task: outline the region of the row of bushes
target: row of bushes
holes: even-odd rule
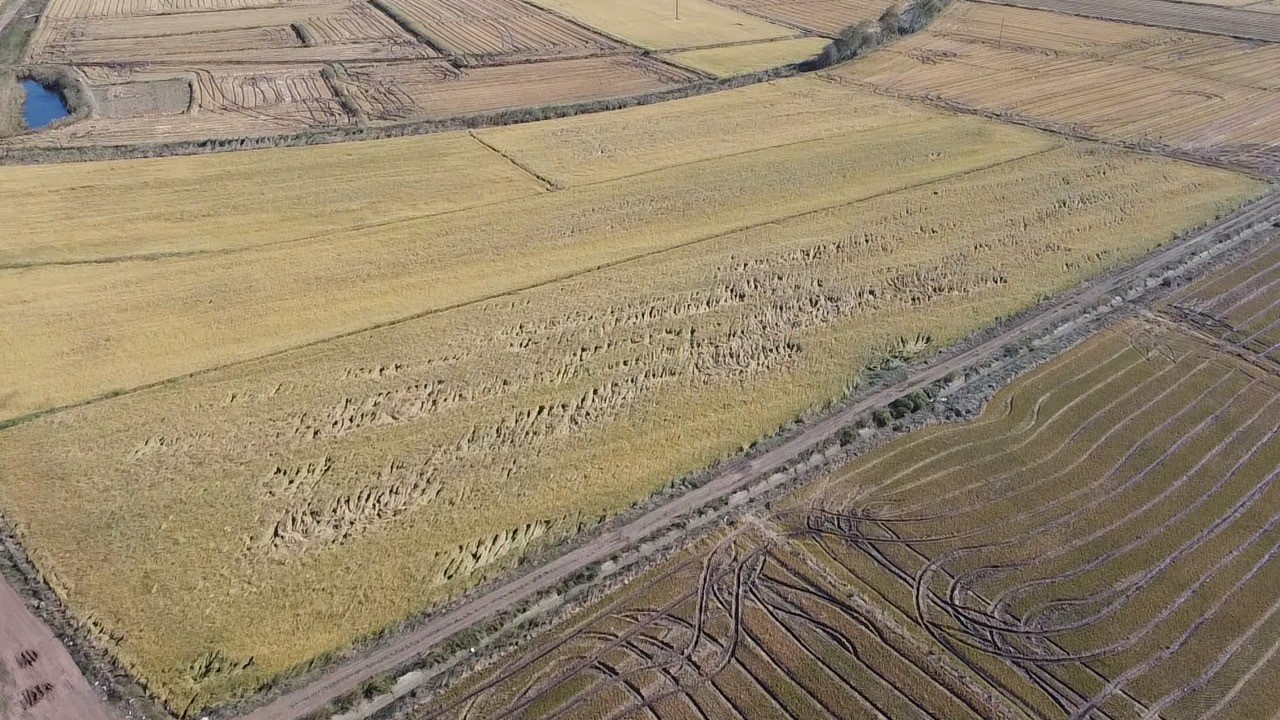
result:
[[[886,10],[877,21],[865,21],[846,29],[816,57],[801,65],[803,71],[820,70],[850,60],[874,49],[885,42],[917,32],[928,26],[945,8],[950,0],[916,0],[903,9],[893,6]]]

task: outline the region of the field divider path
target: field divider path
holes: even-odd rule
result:
[[[907,379],[883,389],[817,421],[769,451],[755,457],[732,459],[705,483],[560,556],[474,596],[448,611],[427,619],[414,630],[358,656],[340,662],[311,682],[241,716],[243,720],[298,720],[359,689],[367,681],[395,671],[424,656],[451,637],[551,589],[582,568],[598,563],[666,528],[685,515],[762,480],[828,443],[841,429],[872,410],[884,406],[909,392],[931,385],[951,373],[1001,356],[1008,345],[1032,338],[1072,320],[1107,298],[1120,300],[1135,287],[1148,287],[1150,280],[1167,267],[1194,255],[1202,259],[1209,257],[1219,235],[1231,238],[1217,243],[1220,252],[1271,226],[1280,216],[1280,188],[1273,191],[1182,240],[1170,244],[1136,263],[1114,271],[1050,300],[990,338],[966,350],[943,356],[918,370]]]
[[[23,424],[44,416],[87,406],[178,382],[320,346],[332,342],[358,336],[420,319],[474,306],[580,278],[602,271],[670,253],[759,228],[809,217],[945,182],[995,169],[1040,155],[1060,150],[1060,146],[1052,145],[1016,156],[977,166],[944,176],[893,187],[834,204],[741,224],[674,244],[647,250],[638,253],[553,275],[521,285],[405,315],[261,354],[214,365],[158,380],[109,392],[68,404],[46,408],[0,421],[0,431]]]
[[[538,173],[528,166],[483,139],[473,130],[468,130],[468,135],[487,150],[493,153],[538,182],[548,191],[556,191],[564,188],[549,178]]]

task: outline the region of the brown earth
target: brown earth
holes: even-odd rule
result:
[[[44,624],[32,614],[21,597],[6,583],[0,582],[0,720],[106,720],[110,717],[97,693],[91,688],[65,648]]]

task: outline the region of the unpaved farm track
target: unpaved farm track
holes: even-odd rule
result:
[[[0,720],[107,720],[108,716],[101,702],[65,648],[46,626],[29,611],[23,600],[7,583],[0,581]]]
[[[1050,11],[1092,18],[1153,26],[1246,39],[1280,43],[1280,14],[1262,13],[1224,7],[1191,4],[1166,0],[975,0],[984,3]]]
[[[984,342],[919,369],[905,381],[885,389],[804,428],[802,432],[762,455],[726,463],[711,480],[566,554],[480,594],[447,613],[428,619],[410,633],[336,665],[311,683],[243,716],[241,720],[298,720],[359,689],[366,681],[399,669],[430,652],[452,636],[551,589],[582,568],[601,561],[667,527],[681,517],[766,478],[824,445],[841,429],[873,409],[883,407],[908,392],[928,386],[952,373],[998,358],[1009,345],[1032,338],[1069,321],[1108,298],[1125,295],[1131,287],[1140,287],[1169,267],[1216,246],[1218,242],[1252,234],[1280,220],[1280,187],[1215,224],[1148,257],[1136,265],[1122,268],[1052,300]]]

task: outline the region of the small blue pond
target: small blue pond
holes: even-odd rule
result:
[[[69,116],[69,111],[62,97],[57,93],[34,81],[26,80],[22,84],[26,94],[26,100],[24,110],[25,121],[29,128],[37,130],[47,126],[56,121]]]

